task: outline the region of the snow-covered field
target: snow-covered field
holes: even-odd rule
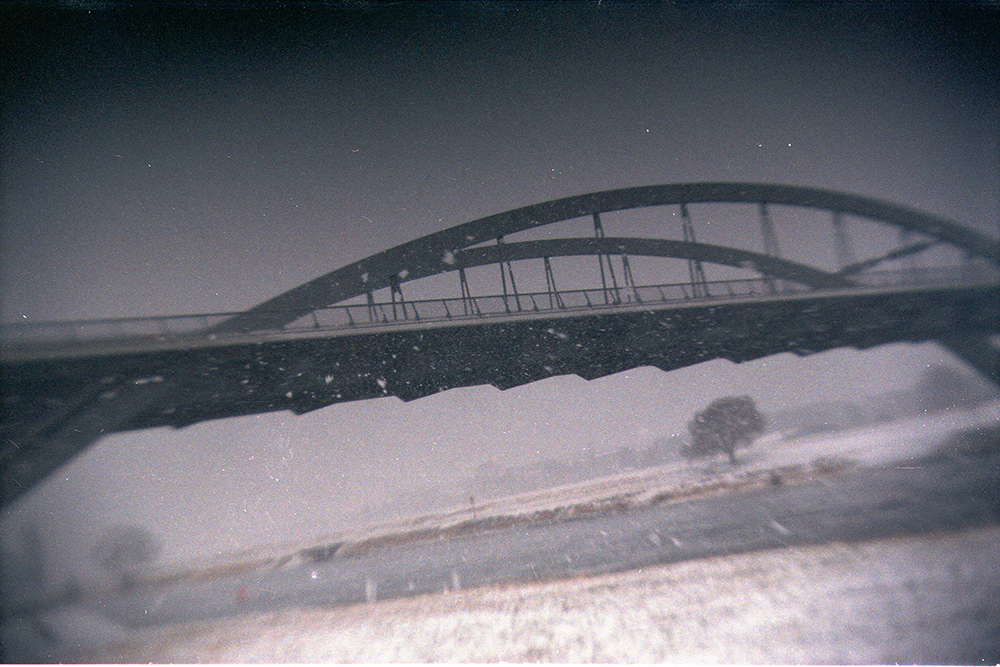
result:
[[[1000,661],[1000,527],[988,527],[955,534],[890,539],[861,544],[814,546],[693,561],[621,574],[543,584],[496,587],[328,610],[295,610],[157,628],[130,634],[101,630],[104,647],[76,656],[95,661],[216,662],[273,661],[620,661],[941,662]],[[515,522],[634,506],[697,494],[730,492],[767,483],[775,472],[788,484],[853,466],[900,464],[945,446],[958,447],[951,434],[1000,424],[1000,400],[969,410],[956,410],[853,430],[786,440],[772,436],[741,453],[741,464],[734,468],[721,461],[670,465],[477,504],[403,521],[230,556],[224,560],[161,571],[157,577],[200,578],[231,569],[297,566],[303,559],[302,549],[339,543],[340,553],[389,547],[395,541],[485,529]],[[94,646],[93,640],[68,643]]]
[[[1000,657],[1000,557],[1000,528],[993,527],[954,534],[789,549],[687,562],[626,573],[550,583],[481,589],[328,610],[293,610],[143,631],[126,643],[79,657],[89,661],[172,662],[493,662],[498,661],[617,662],[940,663],[996,662]]]
[[[1000,400],[965,409],[956,409],[903,420],[785,440],[778,434],[770,434],[750,448],[739,452],[740,464],[734,468],[721,459],[691,464],[680,462],[528,493],[482,501],[475,506],[456,507],[395,522],[357,528],[289,544],[276,545],[223,556],[211,562],[170,565],[153,574],[153,579],[200,578],[241,569],[276,566],[293,567],[302,562],[302,550],[339,545],[339,553],[377,548],[399,540],[425,538],[504,526],[538,517],[548,519],[637,506],[708,493],[726,493],[770,483],[772,470],[779,473],[784,483],[793,483],[849,467],[883,465],[896,461],[904,461],[927,454],[956,432],[1000,424]]]

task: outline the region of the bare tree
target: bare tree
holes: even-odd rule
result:
[[[713,402],[705,409],[695,414],[694,418],[687,424],[691,437],[690,444],[683,448],[682,452],[688,460],[709,456],[719,453],[727,453],[731,463],[736,464],[736,448],[748,446],[756,437],[764,433],[765,419],[758,410],[752,398],[747,396],[720,398]]]
[[[132,585],[137,568],[144,564],[153,560],[159,553],[161,546],[154,534],[146,528],[140,526],[120,525],[108,529],[93,547],[92,554],[94,561],[103,569],[111,573],[118,578],[120,587],[124,589]]]

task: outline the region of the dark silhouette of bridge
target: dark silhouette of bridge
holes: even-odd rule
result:
[[[804,354],[845,346],[864,348],[899,341],[939,341],[1000,385],[1000,355],[992,341],[1000,331],[1000,242],[949,220],[879,200],[812,188],[744,183],[702,183],[628,188],[561,199],[489,216],[405,243],[329,273],[240,313],[7,326],[2,330],[0,374],[3,389],[0,500],[6,504],[105,433],[167,425],[179,427],[210,419],[284,410],[300,414],[340,402],[388,396],[411,400],[450,388],[486,384],[505,389],[555,375],[573,374],[592,379],[644,365],[670,370],[720,357],[739,362],[787,351]],[[822,268],[783,254],[774,219],[779,214],[797,224],[816,225],[816,213],[829,218],[833,266]],[[602,216],[644,210],[680,221],[680,239],[605,236]],[[703,205],[731,207],[743,238],[759,240],[760,249],[697,242],[697,207]],[[849,229],[862,224],[896,228],[894,244],[860,260]],[[560,222],[583,220],[592,236],[511,241],[512,237]],[[571,289],[560,288],[553,259],[590,265],[594,283]],[[421,299],[403,298],[411,283],[450,275],[457,279],[454,292]],[[663,261],[662,279],[637,283],[633,266],[639,258]],[[498,277],[488,292],[469,275],[488,270]],[[726,279],[707,279],[712,267],[727,267]],[[921,262],[943,248],[950,261]],[[524,290],[525,277],[531,277],[545,289]]]

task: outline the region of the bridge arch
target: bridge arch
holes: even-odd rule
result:
[[[641,186],[590,193],[527,206],[467,222],[391,248],[324,275],[277,296],[216,326],[217,331],[280,328],[315,310],[400,283],[461,268],[458,260],[471,261],[499,260],[496,249],[474,247],[505,236],[559,222],[616,211],[648,207],[700,203],[757,203],[763,208],[773,204],[825,210],[835,215],[849,215],[865,218],[921,234],[1000,266],[1000,242],[945,218],[873,198],[810,187],[773,184],[708,182]],[[526,253],[523,258],[553,256],[561,248],[565,254],[621,254],[615,244],[624,244],[637,254],[678,257],[713,262],[736,253],[749,253],[740,265],[752,264],[762,273],[818,286],[820,282],[836,281],[832,274],[770,256],[686,241],[640,240],[650,247],[637,253],[637,239],[591,239],[510,243],[504,244],[504,261],[514,259],[512,252]],[[849,270],[839,277],[843,281]]]
[[[539,241],[529,241],[504,244],[502,251],[496,246],[468,248],[455,254],[455,267],[467,268],[495,264],[500,262],[563,256],[612,255],[644,256],[683,259],[712,263],[738,268],[750,268],[770,277],[787,280],[815,288],[847,287],[855,283],[844,276],[833,274],[799,263],[747,250],[693,242],[662,239],[619,237],[573,238]]]

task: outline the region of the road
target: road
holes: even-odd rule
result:
[[[137,628],[295,607],[344,605],[495,584],[546,580],[636,569],[655,564],[805,544],[860,541],[878,537],[955,530],[966,527],[1000,523],[1000,448],[989,442],[985,448],[959,454],[939,454],[883,467],[867,468],[821,477],[802,483],[654,505],[579,519],[519,526],[448,539],[416,540],[360,555],[334,557],[327,562],[304,565],[291,569],[263,569],[197,582],[179,583],[90,600],[86,605],[125,626]]]

